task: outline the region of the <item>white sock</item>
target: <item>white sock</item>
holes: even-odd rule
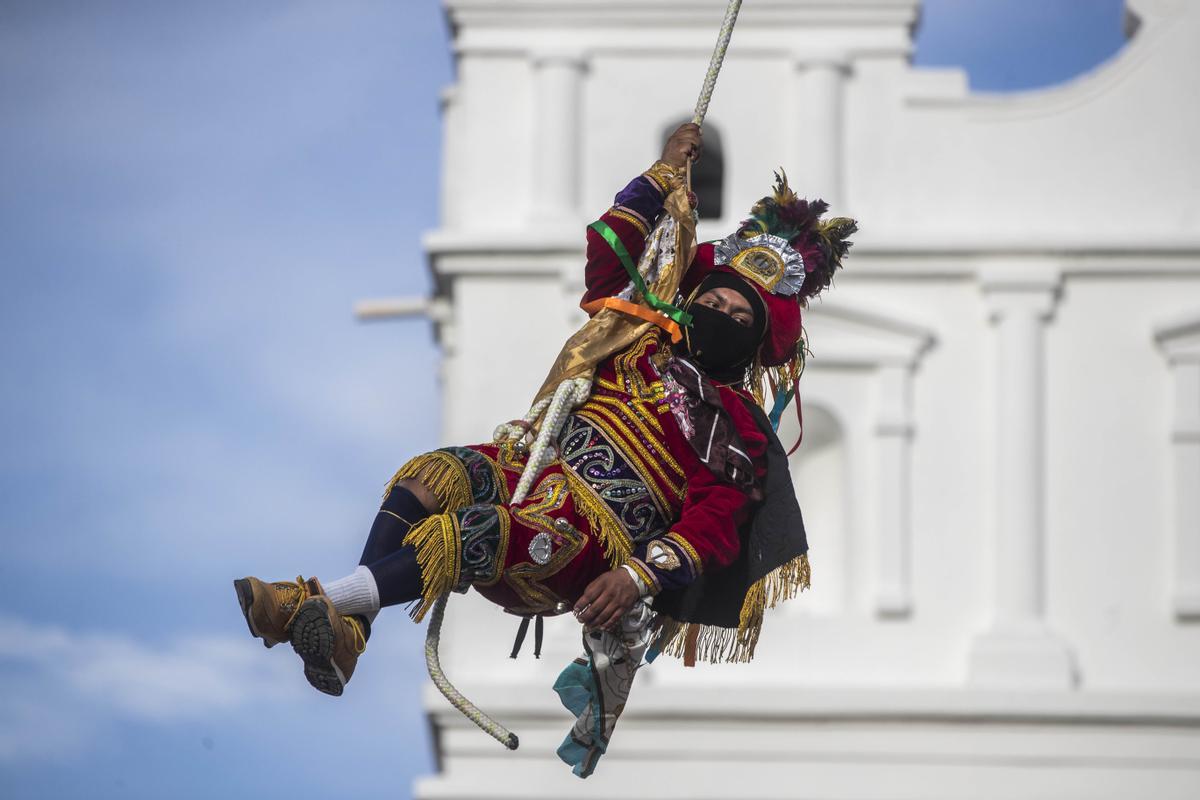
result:
[[[374,576],[366,566],[360,565],[350,575],[329,583],[322,583],[325,593],[333,603],[335,608],[340,614],[347,615],[362,614],[373,620],[380,607],[380,603],[377,585]]]

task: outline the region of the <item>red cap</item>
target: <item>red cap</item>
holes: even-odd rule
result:
[[[765,337],[759,351],[762,364],[767,367],[781,366],[792,358],[802,335],[800,299],[799,295],[785,296],[772,293],[760,285],[743,277],[758,293],[767,309],[769,318]],[[685,297],[689,296],[709,274],[718,271],[740,276],[736,270],[727,265],[714,265],[714,242],[699,244],[693,263],[682,280],[680,290]]]

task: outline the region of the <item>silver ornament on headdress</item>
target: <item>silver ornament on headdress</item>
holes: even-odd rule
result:
[[[740,274],[775,294],[791,297],[799,292],[806,276],[806,270],[802,255],[792,247],[787,240],[775,235],[763,233],[747,239],[735,233],[714,244],[714,263],[718,265],[729,265]]]

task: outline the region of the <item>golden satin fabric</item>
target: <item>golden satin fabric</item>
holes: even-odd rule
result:
[[[553,394],[564,380],[580,378],[593,378],[596,366],[605,359],[629,347],[654,324],[624,314],[611,308],[604,308],[584,324],[564,345],[544,382],[534,398],[534,403]],[[648,288],[657,296],[669,301],[675,298],[683,276],[692,261],[696,248],[696,233],[692,210],[688,202],[686,187],[679,186],[667,196],[664,205],[666,212],[677,224],[674,262],[662,266],[659,276]]]

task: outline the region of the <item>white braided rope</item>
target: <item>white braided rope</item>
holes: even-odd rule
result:
[[[428,627],[425,648],[427,668],[431,679],[438,689],[454,707],[486,733],[499,741],[511,750],[517,749],[519,744],[518,737],[479,709],[457,690],[446,677],[441,667],[438,652],[442,622],[449,593],[444,593],[435,600]]]
[[[571,411],[583,403],[590,396],[591,382],[590,378],[565,379],[557,388],[548,405],[537,437],[531,448],[528,460],[510,502],[513,506],[518,505],[527,497],[535,479],[559,456],[556,443],[562,427]]]
[[[512,423],[503,423],[496,428],[493,434],[493,441],[498,444],[507,442],[514,444],[524,439],[530,427],[537,422],[549,404],[551,398],[547,397],[534,404],[522,419],[529,427],[522,426]]]
[[[716,81],[724,59],[742,2],[742,0],[730,0],[722,26],[719,32],[716,46],[712,55],[699,98],[696,105],[692,122],[698,125],[702,124],[708,108],[715,86]]]

